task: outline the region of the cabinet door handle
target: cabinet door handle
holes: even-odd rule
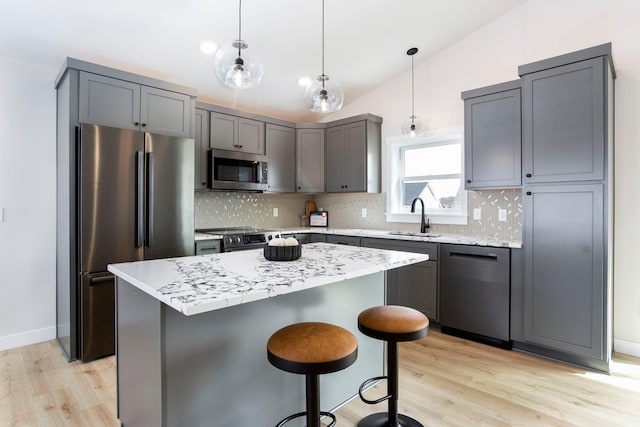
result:
[[[467,183],[471,183],[472,181],[469,179],[466,180]]]
[[[140,125],[140,123],[138,122],[134,122],[134,126],[136,126],[136,127]]]
[[[146,127],[148,125],[146,123],[142,123],[141,125],[142,127]]]
[[[527,195],[529,196],[533,194],[532,193],[531,191],[527,191],[526,194]]]
[[[532,174],[528,173],[526,175],[527,178],[531,178],[532,176]]]

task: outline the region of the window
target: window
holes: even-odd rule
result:
[[[424,138],[394,137],[387,139],[388,155],[387,222],[420,222],[419,211],[411,215],[410,208],[413,200],[418,196],[424,201],[426,214],[432,223],[447,224],[466,224],[467,195],[463,185],[462,169],[463,159],[461,133],[450,133]]]

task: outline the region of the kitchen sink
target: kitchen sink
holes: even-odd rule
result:
[[[389,235],[406,236],[427,237],[438,237],[442,236],[440,234],[426,233],[415,232],[401,231],[393,231],[388,233]]]

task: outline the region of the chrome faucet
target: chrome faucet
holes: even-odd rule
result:
[[[420,201],[421,207],[421,218],[420,233],[425,233],[428,228],[430,227],[428,218],[425,223],[425,207],[424,202],[419,196],[412,201],[411,209],[411,213],[415,213],[415,207],[416,201]]]

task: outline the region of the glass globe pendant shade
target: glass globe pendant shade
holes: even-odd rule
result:
[[[310,110],[314,112],[327,113],[339,111],[343,105],[344,97],[342,89],[338,83],[330,80],[327,75],[321,75],[307,86],[305,91],[304,98],[305,106]]]
[[[403,135],[406,135],[412,137],[418,137],[423,136],[424,130],[421,121],[415,116],[410,116],[408,120],[403,123],[401,131]]]
[[[248,44],[241,40],[237,40],[227,43],[217,50],[214,60],[215,73],[218,80],[227,87],[235,89],[247,89],[259,85],[264,74],[264,70],[262,62],[259,57],[253,55],[247,51]]]

